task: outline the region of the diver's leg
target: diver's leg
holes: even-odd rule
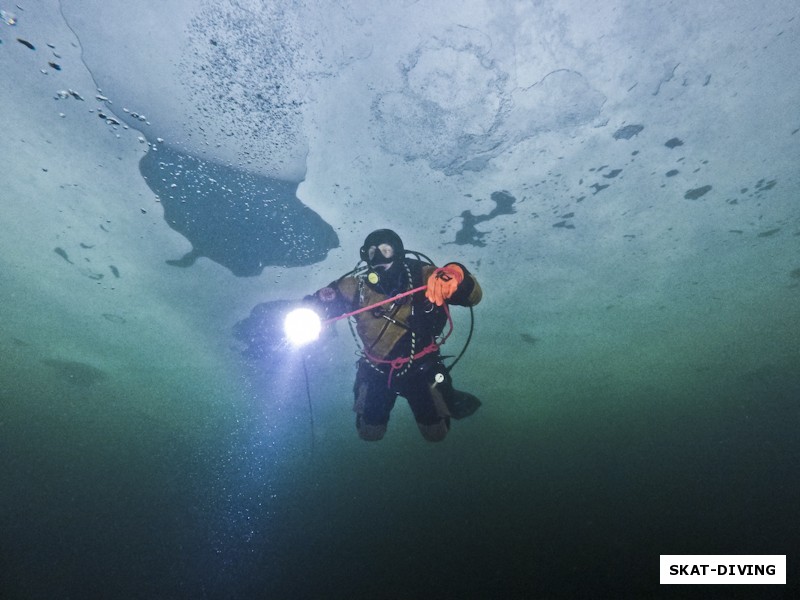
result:
[[[452,384],[452,379],[449,373],[446,373],[444,381],[436,386],[443,398],[451,417],[455,419],[461,419],[471,415],[481,406],[481,402],[477,397],[472,394],[455,389]]]
[[[354,387],[354,395],[355,399],[353,409],[356,414],[356,427],[360,438],[367,441],[377,441],[383,438],[386,432],[391,411],[395,402],[396,395],[388,386],[387,376],[377,371],[364,361],[360,361],[357,372]]]
[[[461,419],[469,416],[476,412],[481,405],[481,401],[475,396],[467,392],[456,390],[451,387],[451,393],[446,395],[446,403],[451,415],[455,419]]]
[[[431,442],[436,442],[444,440],[449,430],[450,423],[449,412],[441,393],[434,385],[428,382],[426,377],[420,375],[409,381],[405,382],[401,393],[407,399],[423,438]]]

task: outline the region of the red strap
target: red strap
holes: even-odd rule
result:
[[[387,386],[390,387],[393,374],[407,364],[414,360],[436,351],[442,346],[453,331],[453,323],[448,306],[445,303],[444,307],[450,328],[447,334],[442,338],[440,342],[433,341],[419,352],[407,357],[399,357],[390,360],[377,358],[364,351],[366,358],[371,362],[375,364],[387,364],[391,366],[389,374]]]
[[[427,289],[427,285],[422,285],[422,286],[415,288],[386,299],[347,313],[334,317],[323,322],[323,325],[334,322],[343,318],[346,318],[374,308],[397,300],[410,295]]]
[[[450,329],[440,342],[434,341],[419,352],[408,357],[400,357],[390,360],[380,359],[371,355],[365,351],[364,354],[369,361],[378,364],[387,364],[392,365],[389,374],[388,385],[391,386],[391,380],[394,372],[413,360],[419,358],[436,351],[443,344],[453,331],[453,324],[448,305],[445,302],[444,307],[447,316]],[[427,289],[427,284],[415,288],[386,299],[347,313],[325,320],[323,325],[367,311],[379,306],[395,301],[399,299]]]

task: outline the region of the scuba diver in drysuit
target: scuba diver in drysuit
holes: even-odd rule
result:
[[[393,230],[381,229],[369,233],[360,251],[361,258],[367,265],[366,271],[355,270],[304,299],[304,303],[330,319],[352,314],[363,348],[362,357],[358,362],[354,389],[357,432],[366,441],[380,441],[386,432],[390,415],[398,395],[406,397],[422,435],[427,441],[442,441],[448,433],[451,417],[457,419],[470,415],[481,405],[476,396],[453,389],[449,368],[444,366],[438,347],[445,341],[440,337],[446,324],[452,328],[448,305],[474,306],[481,301],[482,291],[474,276],[461,264],[449,263],[440,268],[415,258],[407,257],[401,238]]]

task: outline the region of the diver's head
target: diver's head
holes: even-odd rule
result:
[[[374,231],[367,236],[360,250],[361,259],[366,262],[371,269],[377,269],[388,270],[397,262],[402,262],[405,253],[403,243],[398,234],[391,230],[387,229],[380,229]]]

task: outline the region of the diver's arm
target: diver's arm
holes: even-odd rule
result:
[[[459,263],[448,263],[460,266],[464,273],[464,279],[459,285],[456,291],[449,299],[449,303],[464,306],[475,306],[482,300],[482,289],[474,276],[468,271],[466,267]]]
[[[307,296],[303,299],[303,304],[307,305],[320,313],[327,319],[338,317],[354,309],[354,302],[357,295],[357,281],[351,277],[345,277],[345,278],[335,281],[311,294]]]

